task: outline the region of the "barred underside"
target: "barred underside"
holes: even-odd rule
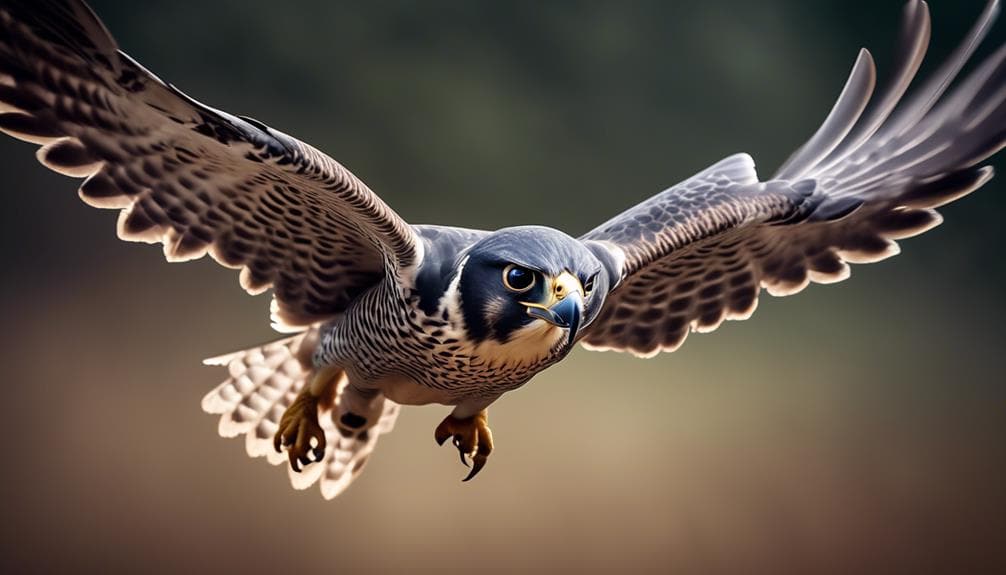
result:
[[[87,6],[78,0],[7,0],[0,5],[0,132],[42,146],[36,154],[41,163],[60,174],[85,179],[78,191],[82,200],[94,207],[121,210],[117,230],[121,240],[163,244],[168,261],[188,261],[208,254],[222,265],[240,270],[240,285],[254,295],[274,287],[274,319],[279,326],[307,326],[342,313],[356,296],[391,273],[419,263],[423,250],[410,226],[342,165],[312,147],[252,119],[237,117],[201,104],[161,80],[124,54]]]

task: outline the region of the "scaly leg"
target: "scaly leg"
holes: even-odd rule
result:
[[[467,466],[466,456],[470,456],[472,460],[471,471],[463,481],[468,481],[475,477],[485,465],[493,447],[492,434],[488,424],[487,410],[483,409],[473,416],[465,418],[457,418],[449,414],[438,426],[435,431],[435,439],[440,446],[449,438],[453,437],[453,443],[458,450],[463,464]]]
[[[338,368],[330,367],[316,370],[293,402],[285,411],[279,424],[279,428],[274,437],[274,448],[281,453],[283,446],[287,448],[291,468],[299,473],[302,466],[321,460],[324,456],[326,444],[325,434],[318,421],[319,406],[329,410],[333,405],[341,372]],[[309,458],[309,453],[315,458]]]

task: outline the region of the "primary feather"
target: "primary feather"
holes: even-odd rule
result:
[[[905,7],[899,62],[887,88],[872,100],[876,74],[870,52],[862,51],[835,106],[818,131],[767,181],[759,183],[751,158],[744,154],[729,158],[597,227],[581,239],[605,242],[627,255],[622,281],[583,340],[588,348],[628,351],[645,356],[676,349],[691,331],[712,331],[725,319],[745,319],[753,313],[761,288],[779,296],[797,293],[811,282],[830,283],[849,277],[849,263],[876,262],[899,252],[896,241],[926,231],[942,221],[935,208],[975,190],[991,178],[993,168],[977,166],[1006,144],[1006,46],[997,50],[950,93],[944,94],[987,32],[1000,7],[992,0],[959,49],[909,100],[902,98],[922,61],[931,31],[927,4],[912,0]]]
[[[287,326],[305,326],[338,315],[359,294],[390,273],[414,266],[421,258],[422,247],[412,228],[344,167],[312,147],[256,121],[239,118],[201,104],[156,77],[119,50],[116,43],[86,5],[76,0],[13,0],[0,4],[0,130],[18,138],[42,145],[37,157],[49,168],[69,176],[87,178],[80,188],[81,199],[95,207],[121,209],[117,232],[123,240],[163,243],[166,258],[178,262],[209,254],[224,266],[241,268],[241,285],[252,294],[274,287],[276,321]]]

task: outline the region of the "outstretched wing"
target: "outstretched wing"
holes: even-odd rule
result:
[[[310,146],[251,119],[236,117],[200,104],[153,75],[123,53],[95,15],[81,0],[9,0],[0,5],[0,131],[43,146],[36,154],[42,163],[59,173],[87,179],[80,188],[81,199],[95,207],[121,209],[117,232],[123,240],[163,243],[169,261],[184,261],[208,254],[225,266],[241,269],[241,285],[252,294],[274,287],[274,319],[287,326],[307,325],[338,314],[353,298],[388,273],[419,263],[422,248],[411,227],[343,166]]]
[[[992,177],[992,168],[975,166],[1006,145],[1006,46],[1000,48],[944,98],[947,89],[985,35],[1000,7],[992,0],[965,42],[911,99],[901,99],[921,64],[929,39],[930,23],[926,3],[912,0],[906,5],[898,71],[884,91],[871,101],[876,73],[870,53],[862,51],[842,95],[817,133],[768,182],[758,182],[752,159],[746,155],[736,155],[624,212],[581,238],[598,241],[625,256],[621,282],[608,296],[601,314],[582,339],[587,348],[628,351],[645,356],[678,348],[690,331],[712,331],[726,319],[745,319],[753,313],[762,286],[775,296],[796,293],[812,282],[831,283],[847,278],[850,264],[878,261],[898,253],[897,240],[921,233],[940,223],[937,207],[977,189]]]

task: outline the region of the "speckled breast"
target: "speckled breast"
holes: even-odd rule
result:
[[[486,342],[479,344],[469,341],[461,319],[441,310],[431,316],[418,308],[418,297],[407,294],[385,282],[360,296],[344,315],[323,328],[315,360],[318,365],[341,365],[357,385],[380,387],[382,382],[406,379],[442,393],[442,403],[455,403],[464,399],[493,397],[523,385],[540,371],[562,359],[568,352],[559,336],[553,345],[545,345],[535,357],[516,357],[502,346]]]

